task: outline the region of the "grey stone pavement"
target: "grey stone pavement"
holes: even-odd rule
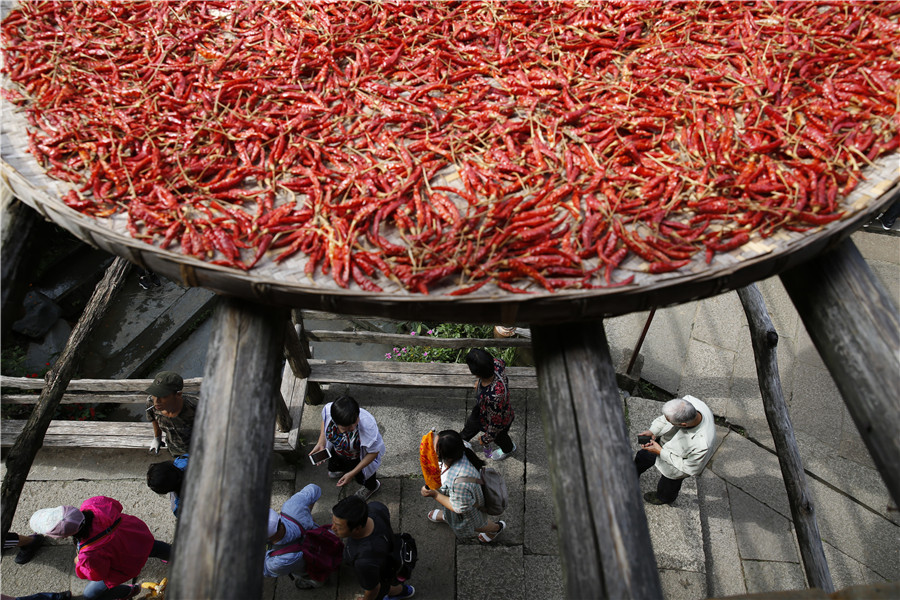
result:
[[[734,291],[716,297],[658,311],[642,349],[642,378],[675,394],[689,393],[705,400],[722,422],[713,459],[700,477],[688,479],[672,506],[645,506],[666,600],[688,600],[807,587],[781,475],[759,396],[747,323]],[[512,495],[505,533],[491,546],[456,540],[449,529],[424,518],[434,503],[418,494],[422,481],[417,459],[418,440],[430,428],[460,428],[473,401],[471,390],[387,389],[359,386],[331,385],[327,397],[349,392],[376,416],[389,451],[379,472],[383,488],[372,498],[389,506],[395,528],[415,535],[421,556],[412,581],[419,597],[442,599],[594,598],[594,590],[563,590],[558,538],[537,392],[521,393],[513,397],[517,416],[511,432],[519,447],[518,455],[496,467],[505,475]],[[779,335],[779,367],[817,515],[825,552],[836,588],[900,581],[900,518],[859,437],[837,391],[777,278],[759,283]],[[29,534],[28,517],[40,507],[79,503],[89,496],[104,494],[120,499],[126,511],[145,520],[158,539],[173,540],[176,525],[166,498],[155,495],[145,485],[146,467],[161,459],[135,450],[43,449],[32,469],[13,523],[13,531]],[[14,551],[2,555],[0,589],[10,595],[69,589],[79,594],[86,583],[74,576],[72,543],[51,543],[25,567],[14,564]],[[341,493],[322,467],[292,466],[276,455],[271,506],[277,509],[293,493],[308,483],[320,484],[324,493],[312,515],[324,524]],[[900,300],[900,236],[857,233],[853,239],[898,304]],[[322,589],[300,592],[286,580],[266,580],[264,599],[342,600],[356,597],[360,589],[346,568]],[[628,358],[647,316],[644,312],[605,321],[612,354],[620,362]],[[635,396],[623,398],[628,410],[630,441],[660,412],[660,403]],[[314,346],[316,358],[348,357],[379,361],[385,349],[372,345]],[[308,448],[317,438],[320,407],[305,407],[301,431]],[[151,558],[141,576],[142,581],[159,581],[167,573],[164,565]],[[657,475],[652,469],[641,477],[642,491],[654,489]],[[308,323],[311,328],[340,327],[340,322]]]

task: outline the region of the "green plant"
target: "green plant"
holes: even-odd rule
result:
[[[8,346],[3,348],[0,354],[0,372],[5,375],[10,376],[24,376],[24,370],[25,350],[20,346]]]
[[[493,334],[493,327],[489,325],[479,325],[452,323],[431,324],[420,322],[405,322],[397,328],[402,332],[406,332],[413,336],[418,336],[446,338],[471,338],[482,339],[491,338]],[[469,348],[438,348],[430,346],[406,346],[396,347],[384,355],[387,360],[395,360],[401,362],[426,362],[463,363]],[[486,347],[485,350],[495,357],[500,358],[509,366],[513,365],[516,359],[516,348],[508,348]]]

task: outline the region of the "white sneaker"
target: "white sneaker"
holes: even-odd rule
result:
[[[328,477],[332,479],[340,479],[344,474],[343,472],[337,471],[328,471]]]
[[[514,442],[514,448],[507,453],[503,452],[502,449],[498,449],[494,450],[492,457],[494,461],[500,461],[504,460],[508,458],[513,454],[517,452],[517,447]]]

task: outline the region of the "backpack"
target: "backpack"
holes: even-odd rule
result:
[[[291,544],[279,549],[271,551],[269,556],[277,556],[290,553],[302,552],[306,567],[308,578],[318,581],[324,581],[330,574],[338,569],[342,561],[344,544],[331,530],[331,525],[323,525],[314,529],[306,530],[294,519],[285,513],[280,515],[298,525],[303,533],[303,538],[299,543]]]
[[[403,582],[409,579],[418,559],[416,542],[410,534],[406,533],[399,533],[394,535],[392,543],[392,559],[393,563],[396,568],[396,577],[398,581]]]
[[[506,509],[508,505],[509,495],[505,481],[502,475],[495,470],[489,467],[483,467],[480,471],[480,478],[464,477],[457,478],[456,480],[468,483],[476,483],[482,486],[485,504],[479,509],[490,515],[501,515]]]

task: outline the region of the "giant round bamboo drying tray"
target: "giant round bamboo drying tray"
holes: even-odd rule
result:
[[[129,237],[121,219],[93,219],[67,207],[60,199],[73,185],[49,178],[27,150],[27,139],[24,116],[3,100],[2,149],[2,176],[17,198],[85,242],[161,274],[186,286],[200,286],[225,295],[247,298],[265,304],[330,311],[339,313],[403,319],[534,324],[572,321],[624,314],[716,295],[774,275],[798,265],[838,243],[895,198],[900,187],[900,160],[897,153],[884,157],[864,172],[866,179],[841,203],[847,214],[840,220],[804,233],[781,231],[766,239],[756,238],[734,251],[716,255],[708,266],[700,255],[680,271],[658,274],[635,271],[634,284],[613,288],[550,293],[539,289],[533,294],[513,294],[496,290],[486,293],[480,290],[466,296],[447,296],[448,288],[427,296],[400,291],[374,293],[338,288],[328,277],[310,281],[303,271],[303,261],[290,259],[279,265],[267,260],[249,272],[213,265],[174,251],[160,249]]]

